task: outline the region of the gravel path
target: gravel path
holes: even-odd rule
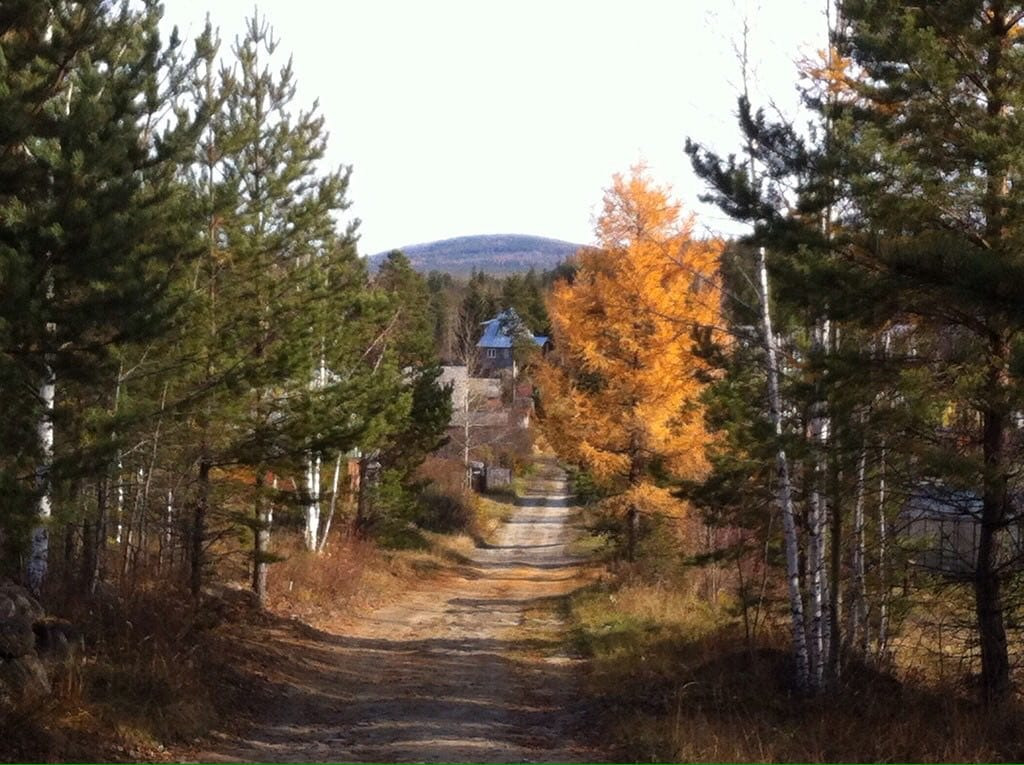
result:
[[[564,474],[552,464],[544,463],[489,548],[475,550],[472,565],[409,592],[396,603],[358,620],[336,634],[307,629],[303,634],[281,632],[290,659],[267,676],[279,685],[277,697],[244,738],[225,737],[197,756],[199,760],[437,762],[568,762],[601,759],[580,741],[587,734],[577,686],[578,662],[563,653],[556,601],[581,584],[577,562],[567,552],[570,510]]]

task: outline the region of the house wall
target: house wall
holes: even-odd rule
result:
[[[465,407],[465,403],[468,389],[468,372],[465,366],[443,366],[441,374],[439,378],[438,384],[442,386],[452,384],[452,389],[451,398],[453,409],[453,413],[463,411]]]
[[[975,569],[980,531],[978,522],[973,516],[921,516],[913,518],[907,523],[902,532],[903,544],[908,550],[911,563],[930,571],[958,577],[971,577]],[[1006,531],[1000,557],[1002,563],[1017,569],[1021,569],[1024,562],[1024,538],[1019,524],[1011,524]]]
[[[478,364],[482,371],[489,372],[511,368],[514,361],[513,350],[510,348],[480,348]]]

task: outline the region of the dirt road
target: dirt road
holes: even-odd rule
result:
[[[500,529],[493,546],[475,551],[471,565],[410,591],[396,603],[357,620],[336,634],[310,630],[281,630],[279,639],[292,644],[283,665],[268,668],[267,678],[276,688],[244,737],[224,736],[198,760],[313,761],[555,762],[592,761],[600,756],[580,742],[586,735],[584,713],[576,694],[578,662],[563,653],[556,608],[550,606],[580,583],[576,562],[565,551],[571,535],[564,473],[545,463]]]

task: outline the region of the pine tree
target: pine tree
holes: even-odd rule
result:
[[[402,371],[402,386],[411,393],[409,409],[394,425],[381,444],[380,461],[384,469],[392,472],[400,503],[412,504],[412,498],[424,487],[415,479],[415,470],[429,453],[443,445],[452,413],[451,388],[438,384],[441,369],[434,343],[435,317],[431,312],[431,292],[425,279],[413,270],[407,258],[399,252],[393,252],[381,265],[375,280],[375,287],[389,296],[394,314],[394,340],[391,346],[398,366]]]
[[[314,109],[292,112],[296,89],[289,62],[276,73],[270,69],[277,44],[265,20],[255,16],[233,48],[236,69],[216,71],[216,47],[211,40],[204,46],[205,63],[192,85],[197,100],[215,110],[211,123],[197,150],[190,177],[197,208],[201,210],[207,252],[192,280],[192,323],[181,341],[195,364],[190,387],[199,389],[195,411],[198,482],[192,522],[192,587],[195,594],[201,586],[208,513],[216,501],[220,516],[242,521],[253,533],[253,586],[261,600],[265,592],[270,526],[275,506],[292,500],[272,487],[279,475],[309,474],[309,463],[331,448],[348,448],[362,427],[337,410],[343,387],[352,385],[339,360],[364,338],[347,319],[359,315],[367,275],[355,251],[354,226],[339,234],[333,216],[347,208],[348,167],[322,176],[317,166],[326,146],[323,120]],[[315,485],[304,501],[307,513],[316,509],[320,493]]]
[[[879,326],[881,316],[938,336],[948,351],[940,351],[930,369],[952,410],[973,411],[977,418],[967,437],[979,447],[964,455],[958,438],[947,442],[942,478],[950,485],[975,490],[982,498],[977,556],[973,573],[983,692],[988,701],[1006,697],[1010,687],[1005,614],[1007,524],[1015,521],[1010,444],[1013,432],[1012,413],[1023,408],[1015,362],[1024,324],[1021,247],[1024,225],[1015,179],[1020,167],[1024,132],[1017,115],[1024,103],[1024,57],[1019,44],[1022,15],[1017,7],[998,2],[921,5],[885,0],[845,2],[843,8],[846,25],[838,46],[860,74],[848,82],[853,97],[836,106],[841,131],[834,150],[852,212],[861,222],[847,247],[852,256],[843,263],[850,282],[865,292],[843,295],[866,324]],[[969,456],[973,466],[965,470],[962,457]]]
[[[195,137],[195,123],[182,108],[163,121],[180,95],[181,77],[176,40],[163,47],[157,29],[161,8],[153,1],[136,8],[97,2],[16,3],[4,10],[0,35],[5,39],[0,74],[5,86],[0,98],[0,165],[2,221],[0,251],[4,277],[0,324],[4,354],[0,376],[11,413],[3,442],[9,446],[2,457],[3,481],[23,499],[13,507],[15,516],[26,517],[25,490],[16,477],[29,461],[34,462],[38,523],[34,531],[28,579],[37,590],[45,579],[53,486],[61,477],[54,462],[55,445],[68,456],[59,469],[68,476],[83,457],[73,444],[59,444],[63,402],[58,386],[112,379],[110,348],[160,334],[174,306],[166,299],[172,273],[194,255],[193,238],[182,213],[182,191],[174,175]]]
[[[741,101],[741,122],[751,155],[762,167],[764,184],[750,183],[746,166],[689,148],[696,168],[709,182],[723,211],[756,224],[753,240],[774,247],[779,301],[809,317],[827,316],[840,323],[842,339],[826,355],[798,343],[807,380],[825,384],[812,395],[827,398],[833,421],[844,426],[830,438],[832,528],[831,595],[835,602],[842,568],[838,554],[843,504],[854,519],[853,599],[863,615],[866,584],[864,496],[873,472],[878,488],[878,570],[888,570],[888,476],[894,463],[906,477],[905,494],[927,480],[978,494],[982,499],[977,558],[973,576],[985,698],[1002,698],[1008,687],[1004,592],[1006,581],[1005,527],[1016,518],[1011,507],[1010,412],[1019,408],[1013,371],[1019,327],[1018,225],[1012,179],[1021,143],[1014,110],[1020,96],[1019,14],[998,3],[923,6],[900,2],[842,2],[834,49],[815,77],[823,92],[808,92],[808,104],[819,112],[826,133],[809,147],[787,125],[772,125]],[[887,583],[881,580],[878,628],[880,650],[887,643]],[[848,503],[842,503],[839,475],[858,476]],[[860,616],[854,630],[866,636],[867,622]],[[877,454],[877,468],[869,471],[866,457]],[[838,609],[833,605],[833,635],[838,628]]]

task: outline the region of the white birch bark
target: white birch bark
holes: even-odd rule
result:
[[[888,561],[887,541],[888,531],[886,512],[886,470],[887,442],[883,436],[880,447],[879,462],[878,511],[878,563],[880,595],[879,600],[879,623],[876,648],[878,658],[883,658],[887,650],[889,610]],[[882,344],[883,359],[888,355],[891,345],[891,334],[888,330],[883,333]],[[916,344],[912,344],[910,349],[911,355],[916,355]]]
[[[327,544],[332,523],[336,508],[341,465],[343,455],[339,454],[336,460],[332,483],[331,494],[328,513],[319,543],[317,547],[317,552],[323,553]]]
[[[771,321],[770,300],[765,250],[762,246],[758,252],[758,262],[760,297],[762,305],[762,327],[768,364],[766,371],[770,414],[778,442],[776,456],[777,499],[782,515],[793,648],[796,672],[795,683],[800,688],[807,689],[810,684],[810,672],[802,593],[800,588],[799,547],[792,498],[788,461],[781,439],[783,434],[782,411],[778,372],[778,355]]]
[[[471,439],[471,428],[470,415],[471,415],[469,386],[469,368],[467,364],[467,379],[466,392],[463,403],[464,422],[463,445],[464,479],[464,486],[471,489],[471,470],[470,461]]]
[[[36,430],[39,449],[39,461],[35,473],[36,487],[39,494],[36,513],[37,525],[32,529],[26,576],[29,587],[35,594],[40,592],[48,571],[49,549],[49,524],[52,513],[52,494],[51,477],[54,449],[54,407],[56,391],[56,375],[53,366],[55,360],[51,352],[44,355],[44,370],[43,379],[36,390],[42,409]],[[52,271],[47,271],[45,277],[47,306],[52,305],[55,297],[54,277]],[[73,81],[69,79],[64,110],[66,116],[70,114],[74,88]],[[45,335],[51,339],[56,332],[56,324],[48,321],[45,325]],[[47,40],[52,33],[52,27],[48,20],[46,30]]]
[[[37,389],[41,410],[36,430],[39,449],[39,461],[35,473],[36,487],[39,494],[36,513],[37,523],[32,532],[28,564],[26,574],[30,589],[37,594],[41,591],[48,569],[49,547],[49,523],[52,513],[52,496],[51,475],[54,451],[54,410],[56,390],[56,378],[53,354],[48,352],[44,357],[44,367],[43,378]],[[46,275],[47,303],[54,300],[54,284],[52,272]],[[50,339],[56,332],[56,324],[48,321],[45,326],[46,335]]]
[[[118,447],[115,458],[116,465],[115,480],[116,499],[115,504],[115,522],[116,526],[115,541],[118,545],[122,543],[123,527],[124,492],[123,469],[123,459],[121,451]],[[118,415],[122,383],[124,376],[123,360],[119,366],[114,398],[113,411],[114,416]],[[116,431],[113,435],[116,441]],[[105,528],[102,533],[108,533]]]
[[[320,454],[311,452],[307,455],[306,476],[305,543],[307,550],[316,552],[318,548],[319,532],[321,509],[320,488],[321,458]],[[318,367],[311,384],[311,389],[315,391],[322,389],[326,383],[326,365],[323,351],[320,356]]]
[[[43,407],[37,426],[37,436],[40,454],[35,476],[39,494],[36,513],[37,523],[32,532],[27,574],[29,588],[35,593],[39,593],[45,580],[48,568],[49,538],[49,521],[52,514],[51,477],[54,449],[54,405],[56,389],[56,377],[49,358],[45,364],[44,379],[38,389],[38,395]],[[47,324],[47,332],[53,332],[56,328],[51,324]]]
[[[165,557],[167,561],[168,565],[173,565],[172,536],[174,512],[174,497],[172,489],[168,489],[166,496],[164,526],[163,543],[161,548],[160,567],[162,569]]]
[[[123,524],[124,496],[123,463],[120,450],[118,450],[116,460],[116,486],[115,519],[116,529],[115,538],[115,542],[120,545],[123,540]]]
[[[316,551],[319,537],[320,509],[320,472],[321,460],[319,455],[310,454],[307,458],[306,483],[307,494],[306,501],[306,515],[305,538],[306,548],[311,551]]]
[[[824,684],[825,667],[830,651],[830,629],[826,606],[828,602],[826,564],[827,509],[824,488],[826,473],[826,449],[829,438],[829,424],[824,400],[819,394],[812,405],[809,434],[814,456],[810,495],[808,558],[811,612],[811,628],[810,659],[815,689],[821,689]],[[815,327],[812,353],[815,357],[825,352],[830,327],[827,320]]]

